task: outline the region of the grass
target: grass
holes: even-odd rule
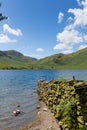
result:
[[[44,58],[39,60],[35,60],[32,58],[27,57],[20,53],[15,51],[8,51],[4,52],[0,51],[0,69],[87,69],[87,48],[83,49],[71,54],[57,54],[47,57]]]

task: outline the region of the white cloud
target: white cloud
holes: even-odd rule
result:
[[[16,36],[18,36],[22,35],[22,33],[20,29],[18,29],[16,30],[11,28],[8,24],[4,24],[3,27],[3,31],[0,35],[0,43],[13,43],[18,41],[14,39],[12,39],[6,34],[8,33],[12,34]]]
[[[87,0],[82,0],[81,5],[82,5],[87,8]]]
[[[81,1],[79,0],[77,0],[78,5],[81,6]]]
[[[84,41],[87,41],[87,35],[84,36]]]
[[[62,43],[58,43],[60,44],[56,44],[54,48],[54,50],[62,50],[63,51],[68,49],[69,50],[70,50],[72,49],[72,45],[64,44]]]
[[[74,21],[75,19],[73,26],[74,24],[74,28],[77,26],[86,26],[87,24],[87,17],[86,19],[87,15],[87,8],[83,9],[84,10],[80,9],[69,9],[68,11],[69,13],[73,13],[74,15]]]
[[[11,28],[8,24],[4,24],[3,26],[3,30],[5,34],[6,32],[12,34],[16,36],[21,36],[22,34],[21,30],[19,29],[15,29]]]
[[[73,28],[73,24],[71,24],[67,26],[63,29],[66,30],[72,30]],[[74,30],[75,30],[75,29],[74,28]]]
[[[81,43],[82,45],[82,43],[87,41],[87,37],[86,32],[85,34],[87,27],[86,29],[87,25],[87,0],[82,0],[84,1],[77,0],[78,4],[83,7],[81,8],[68,9],[68,13],[69,13],[73,14],[73,18],[71,17],[70,17],[67,19],[69,23],[70,21],[72,22],[68,24],[70,25],[65,26],[63,31],[57,34],[57,42],[58,42],[54,47],[53,49],[56,50],[63,51],[61,52],[66,53],[73,52],[75,44],[78,48],[78,49],[81,48],[86,47],[86,45],[82,46],[84,45],[79,46]],[[85,29],[85,33],[84,31]]]
[[[63,50],[62,53],[65,54],[69,54],[73,52],[73,50],[71,49],[66,49],[68,50]]]
[[[61,33],[58,33],[57,37],[57,41],[61,43],[70,44],[71,44],[74,43],[72,44],[82,42],[82,38],[79,33],[78,31],[74,30],[65,30]]]
[[[14,39],[10,39],[7,35],[3,34],[0,34],[0,43],[9,43],[16,42],[16,40]]]
[[[41,52],[45,51],[44,50],[43,48],[37,48],[36,51]]]
[[[79,47],[79,51],[81,49],[83,49],[87,47],[87,45],[80,45]]]
[[[64,15],[61,11],[58,15],[58,23],[61,23],[63,19]]]
[[[69,30],[65,29],[62,33],[58,33],[57,36],[57,41],[59,43],[55,45],[53,49],[55,50],[59,50],[63,52],[61,53],[68,53],[73,52],[73,47],[75,44],[79,44],[79,43],[83,42],[83,38],[81,34],[77,31],[75,30]]]
[[[68,19],[68,22],[72,22],[73,20],[72,16],[71,18],[70,16]]]
[[[65,29],[62,33],[58,33],[57,36],[58,45],[57,43],[55,47],[54,45],[54,50],[60,50],[64,51],[68,49],[69,50],[71,51],[73,47],[74,44],[77,44],[82,42],[83,41],[82,36],[80,36],[79,32],[75,30],[67,30]]]
[[[83,26],[87,26],[87,0],[85,0],[81,2],[82,8],[83,9],[78,8],[77,10],[77,8],[71,9],[68,10],[68,13],[72,13],[74,16],[74,24],[73,22],[74,27],[73,25],[74,28],[78,26],[82,27]]]

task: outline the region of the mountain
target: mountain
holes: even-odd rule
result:
[[[30,58],[32,57],[25,56],[21,53],[17,51],[13,50],[8,50],[10,51],[0,51],[0,69],[27,69],[31,67],[31,63],[37,59],[34,58]]]
[[[80,50],[71,54],[57,54],[47,57],[44,58],[37,61],[33,64],[33,68],[38,69],[87,69],[87,48]]]
[[[42,59],[38,60],[35,58],[30,57],[26,56],[25,56],[21,53],[17,51],[13,50],[5,51],[0,51],[0,69],[87,69],[87,48],[80,50],[76,52],[69,54],[56,54],[46,57]]]

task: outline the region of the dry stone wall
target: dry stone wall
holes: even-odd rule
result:
[[[59,124],[61,129],[64,130],[87,130],[87,82],[85,82],[81,80],[74,80],[76,79],[71,80],[67,80],[63,79],[64,80],[53,80],[49,82],[42,80],[38,82],[38,93],[41,101],[42,99],[51,110],[54,114],[54,115],[57,120]]]

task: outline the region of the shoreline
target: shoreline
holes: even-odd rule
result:
[[[36,115],[38,118],[37,120],[19,129],[22,130],[60,130],[59,126],[53,114],[50,110],[45,104],[43,101],[40,101],[40,109],[38,109],[38,111]]]

